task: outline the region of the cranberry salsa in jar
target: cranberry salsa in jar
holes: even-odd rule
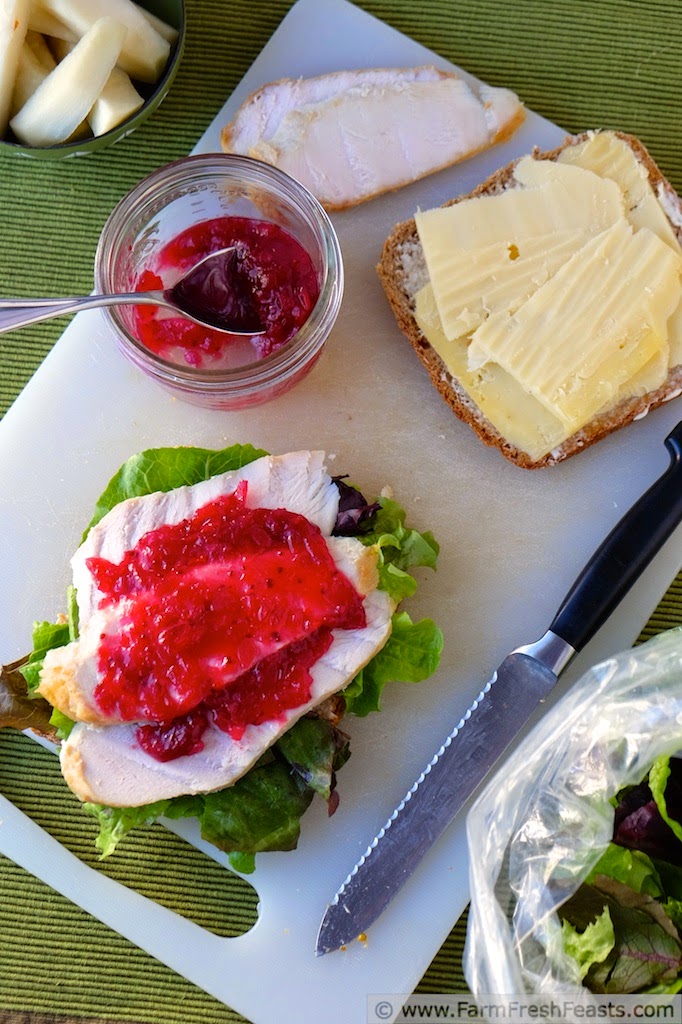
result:
[[[193,274],[182,292],[185,308],[205,309],[217,315],[229,315],[232,306],[251,307],[256,320],[253,336],[230,335],[193,322],[161,307],[147,306],[134,307],[135,336],[150,350],[167,359],[197,367],[228,367],[242,365],[267,356],[289,341],[307,320],[319,296],[318,276],[310,255],[292,235],[277,224],[245,217],[220,217],[191,226],[161,248],[135,282],[135,290],[146,291],[171,288],[201,260],[212,253],[230,247],[232,252],[224,256],[215,270]]]
[[[170,289],[206,256],[228,248],[224,263],[202,274],[200,268],[182,285],[184,308],[229,315],[235,304],[251,316],[254,334],[230,334],[192,322],[167,308],[147,305],[112,307],[102,311],[125,357],[177,397],[212,408],[235,409],[261,403],[287,391],[313,368],[337,317],[343,291],[343,270],[339,244],[329,218],[314,197],[294,179],[272,167],[246,157],[213,154],[185,158],[153,172],[122,199],[105,224],[97,250],[95,270],[96,287],[103,292]]]

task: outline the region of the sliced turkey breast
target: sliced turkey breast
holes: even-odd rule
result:
[[[517,96],[509,90],[481,85],[474,89],[456,74],[429,67],[340,71],[308,79],[285,79],[263,86],[243,104],[233,121],[222,130],[222,147],[227,152],[250,156],[277,166],[304,184],[328,209],[340,209],[400,187],[454,163],[509,137],[524,120],[524,110]]]
[[[94,692],[101,678],[96,663],[101,636],[114,634],[129,607],[125,601],[100,607],[105,597],[88,565],[89,559],[102,558],[116,564],[148,534],[162,525],[174,525],[188,518],[218,496],[235,493],[240,484],[246,483],[246,508],[285,509],[303,516],[318,527],[324,537],[329,537],[335,524],[339,501],[338,489],[324,469],[324,453],[304,451],[259,459],[238,470],[219,475],[201,483],[131,499],[117,504],[91,531],[70,562],[77,594],[80,636],[77,641],[49,652],[45,659],[38,692],[71,719],[103,723],[121,722],[121,715],[105,713],[95,700]]]
[[[147,533],[162,524],[176,524],[219,496],[234,492],[240,483],[247,482],[246,506],[250,508],[284,508],[301,515],[317,526],[326,537],[332,534],[338,509],[338,489],[325,469],[323,451],[301,451],[278,456],[269,456],[258,459],[237,470],[222,474],[196,484],[127,500],[115,506],[90,532],[71,560],[74,585],[77,591],[80,629],[81,633],[103,597],[86,563],[89,558],[101,557],[117,563]]]
[[[96,699],[96,691],[101,682],[101,673],[97,663],[102,637],[109,636],[116,639],[130,604],[125,601],[119,605],[94,612],[77,641],[48,652],[45,658],[39,691],[55,707],[72,720],[102,725],[111,725],[130,720],[119,713],[106,713]],[[378,581],[376,551],[354,538],[328,537],[326,542],[337,567],[362,596],[373,593]],[[267,654],[272,654],[292,641],[290,637],[268,645],[267,650],[255,648],[249,661],[232,668],[220,668],[220,683],[226,686]],[[145,721],[144,716],[138,716],[134,721]]]
[[[203,735],[204,749],[196,753],[165,762],[154,760],[139,746],[134,725],[97,726],[79,723],[61,747],[61,767],[66,782],[81,800],[113,806],[137,806],[176,796],[209,792],[227,787],[244,775],[263,753],[301,717],[326,698],[344,688],[385,643],[390,633],[392,604],[384,591],[374,591],[364,599],[367,621],[363,629],[334,631],[331,646],[311,669],[312,683],[310,700],[305,704],[285,712],[273,720],[257,725],[249,725],[239,741],[212,725]]]
[[[262,458],[240,470],[191,486],[121,502],[94,527],[72,561],[81,617],[79,640],[46,654],[39,692],[77,724],[61,748],[62,770],[69,785],[81,799],[116,806],[135,806],[183,794],[207,792],[232,784],[301,716],[345,687],[384,644],[390,634],[393,602],[378,586],[377,550],[352,537],[333,537],[340,492],[326,472],[322,452]],[[210,614],[228,593],[226,633],[220,632],[211,616],[198,644],[209,643],[207,656],[197,661],[188,703],[177,703],[177,665],[193,661],[197,639],[190,623],[190,647],[183,651],[162,632],[141,631],[143,655],[141,676],[134,649],[126,646],[126,633],[150,604],[156,616],[158,592],[175,607],[185,586],[194,598],[206,583]],[[103,681],[121,650],[126,669],[121,677],[125,701],[109,706],[103,698]],[[164,690],[162,705],[136,704],[136,686],[144,696],[149,683],[149,659],[158,653],[161,659],[155,680]],[[175,748],[175,728],[192,730],[192,715],[201,719],[196,747]],[[238,663],[224,656],[233,622],[240,651]],[[307,554],[323,575],[308,577]],[[251,605],[243,580],[258,584]],[[201,548],[195,561],[197,539],[212,545],[219,537],[218,547]],[[180,556],[169,560],[175,549],[167,544],[181,538]],[[308,583],[292,604],[290,596],[301,583]],[[282,520],[282,535],[265,531]],[[228,533],[235,525],[246,524],[246,533]],[[237,576],[236,603],[232,603],[232,578]],[[152,715],[153,708],[172,709],[168,715]],[[116,590],[122,579],[134,586]],[[246,655],[241,657],[241,643],[247,637]],[[221,520],[215,510],[228,510]],[[247,546],[239,549],[235,536]]]

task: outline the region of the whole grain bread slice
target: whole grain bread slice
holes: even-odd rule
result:
[[[415,219],[396,225],[384,244],[377,272],[398,324],[426,368],[435,387],[459,418],[470,425],[485,444],[499,449],[503,456],[521,468],[534,469],[555,465],[682,393],[682,364],[672,367],[664,383],[657,389],[642,396],[625,399],[609,410],[600,414],[556,448],[537,461],[509,442],[488,420],[458,380],[450,374],[446,366],[420,330],[414,316],[415,295],[429,280]],[[659,169],[643,144],[633,136],[615,132],[632,150],[648,175],[649,181],[660,202],[678,240],[682,246],[682,201]],[[498,194],[514,186],[514,171],[517,160],[496,172],[470,193],[449,201],[445,206],[450,206],[473,197]],[[533,151],[536,159],[555,160],[562,151],[587,139],[588,133],[566,138],[562,145],[551,151]]]

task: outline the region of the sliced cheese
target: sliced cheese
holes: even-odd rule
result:
[[[671,316],[668,323],[669,355],[669,368],[677,367],[682,364],[682,296],[680,301]]]
[[[664,344],[639,371],[632,376],[621,386],[614,399],[606,403],[602,412],[606,412],[609,408],[613,408],[624,399],[641,397],[657,389],[666,379],[669,367],[669,345]]]
[[[612,132],[605,131],[591,134],[586,141],[565,148],[558,156],[557,164],[590,170],[601,177],[615,182],[623,192],[625,201],[625,215],[635,230],[645,227],[652,231],[679,253],[680,246],[672,228],[650,184],[647,169],[627,143]]]
[[[491,315],[498,312],[512,313],[544,283],[576,252],[592,237],[592,232],[586,229],[567,229],[512,242],[500,242],[470,251],[453,252],[448,260],[447,276],[437,274],[440,284],[440,299],[439,308],[445,311],[448,339],[453,340],[471,333]]]
[[[591,133],[588,139],[562,151],[558,158],[559,163],[586,169],[617,183],[624,193],[626,218],[636,230],[645,227],[652,231],[676,252],[682,252],[678,239],[650,183],[646,167],[637,158],[631,147],[613,132]],[[670,368],[682,364],[682,297],[668,324],[668,332],[670,351]]]
[[[431,286],[427,284],[416,294],[414,316],[421,332],[441,358],[447,370],[457,381],[491,424],[509,443],[528,454],[533,461],[538,461],[565,442],[572,432],[559,418],[555,416],[536,398],[525,390],[510,374],[495,363],[490,363],[473,372],[468,368],[468,339],[460,338],[452,341],[446,338],[441,325]],[[607,402],[603,411],[622,400],[645,395],[659,387],[668,370],[667,348],[663,346],[642,368],[621,386],[614,401]]]
[[[417,293],[415,301],[415,319],[422,333],[441,358],[448,371],[461,385],[495,429],[513,445],[528,453],[534,460],[538,460],[566,440],[566,430],[561,421],[551,413],[533,396],[526,392],[510,374],[494,363],[489,364],[478,371],[470,371],[467,362],[468,341],[464,337],[449,341],[443,332],[431,286],[427,284]]]
[[[671,367],[682,364],[682,248],[649,181],[647,170],[628,144],[612,132],[602,132],[562,151],[557,161],[523,157],[514,168],[514,183],[498,194],[478,197],[415,216],[430,282],[415,297],[415,317],[421,330],[453,376],[493,426],[513,445],[537,461],[591,420],[626,399],[642,396],[662,386]]]
[[[682,258],[646,228],[633,234],[630,225],[622,219],[582,248],[512,316],[500,314],[490,318],[473,335],[469,351],[470,371],[492,362],[501,366],[573,432],[581,427],[620,393],[624,383],[664,349],[667,358],[667,320],[679,301]]]
[[[512,312],[592,237],[623,218],[623,196],[617,184],[600,178],[591,172],[575,168],[559,167],[550,161],[534,161],[531,157],[525,173],[531,187],[513,188],[497,195],[479,197],[448,207],[417,213],[415,219],[445,336],[453,339],[473,330],[489,315]]]

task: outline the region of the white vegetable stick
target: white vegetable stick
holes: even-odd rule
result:
[[[114,67],[107,82],[88,115],[87,119],[94,136],[101,135],[117,126],[142,106],[144,102],[143,97],[138,93],[127,74],[118,67]]]
[[[35,54],[28,42],[24,41],[21,50],[12,94],[11,113],[12,117],[22,108],[29,98],[42,83],[49,73]]]
[[[45,43],[44,36],[38,36],[43,41],[47,47],[47,54],[52,60],[51,68],[53,69],[60,62],[74,49],[76,42],[56,37],[49,37],[49,43]],[[90,128],[87,119],[83,119],[78,126],[65,142],[76,141],[90,135]]]
[[[77,41],[78,36],[59,19],[44,8],[39,0],[30,0],[28,25],[30,30],[46,36],[68,40],[73,42]]]
[[[133,78],[144,82],[155,83],[161,75],[167,63],[170,52],[170,44],[150,24],[130,0],[41,0],[42,5],[80,36],[84,34],[98,18],[109,16],[121,22],[129,31],[118,62],[120,67]]]
[[[10,123],[14,133],[21,141],[34,146],[46,146],[65,141],[70,137],[90,110],[105,84],[118,58],[125,39],[126,29],[121,23],[112,18],[105,17],[98,20],[64,59],[48,76]]]
[[[135,4],[136,7],[154,29],[166,40],[172,45],[176,42],[179,36],[179,31],[149,11],[137,4]]]
[[[30,47],[36,57],[48,74],[56,65],[56,61],[51,52],[43,35],[29,29],[26,35],[26,42]]]
[[[29,0],[4,0],[0,5],[0,138],[5,134],[10,115],[13,91],[21,51],[26,35],[28,24]]]

